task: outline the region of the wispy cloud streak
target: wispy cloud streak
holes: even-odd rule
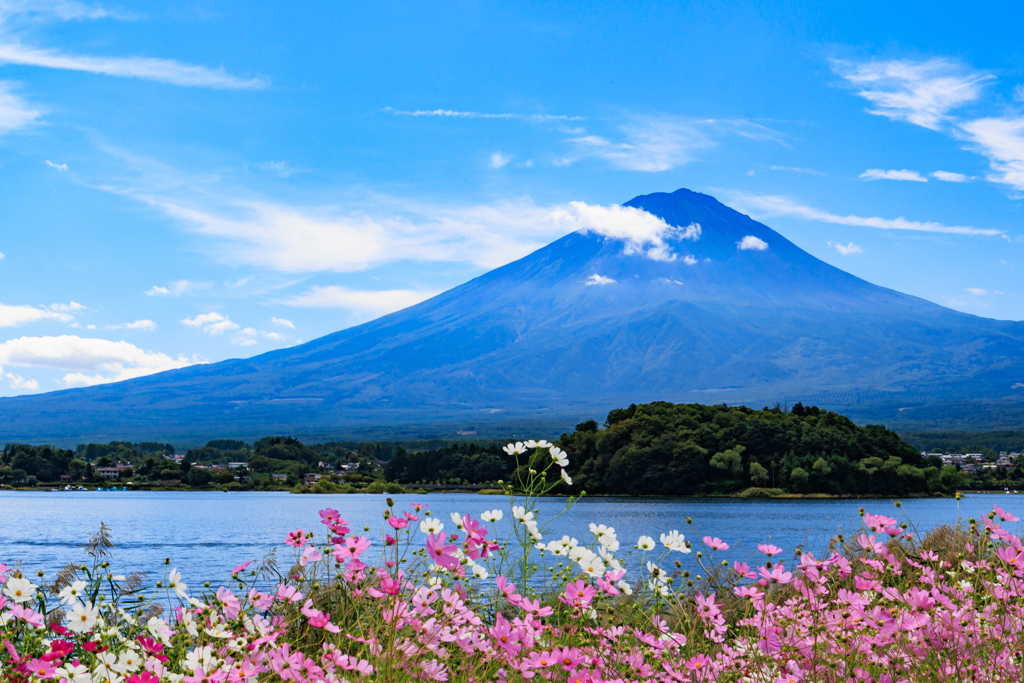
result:
[[[977,236],[997,236],[1005,234],[1002,230],[976,228],[969,226],[949,226],[933,222],[909,221],[902,217],[891,219],[876,217],[865,217],[853,215],[842,216],[797,203],[783,196],[760,195],[745,193],[731,193],[732,204],[739,209],[765,216],[796,216],[804,219],[849,226],[867,227],[886,230],[896,230]]]
[[[269,86],[269,79],[261,77],[245,79],[229,74],[221,67],[216,69],[183,63],[176,60],[145,57],[99,57],[67,54],[52,50],[34,48],[15,43],[0,44],[0,63],[5,63],[100,74],[118,77],[134,78],[167,83],[180,86],[235,90],[244,89],[260,89]]]

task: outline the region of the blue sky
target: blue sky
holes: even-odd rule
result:
[[[248,356],[305,341],[409,305],[514,259],[582,225],[594,211],[641,194],[684,187],[708,193],[766,223],[809,252],[862,278],[970,313],[1003,319],[1024,320],[1024,46],[1019,33],[1024,13],[1012,4],[975,6],[932,3],[653,3],[306,3],[176,2],[111,4],[0,1],[0,396],[33,393],[124,378],[193,363]]]

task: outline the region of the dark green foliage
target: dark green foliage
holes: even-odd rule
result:
[[[516,460],[494,444],[488,447],[471,444],[456,444],[432,450],[411,452],[399,445],[384,468],[385,477],[390,481],[405,483],[479,484],[494,482],[507,477],[516,468]]]
[[[569,454],[574,489],[597,493],[641,495],[684,495],[734,493],[753,486],[773,486],[796,493],[903,495],[914,493],[949,493],[963,484],[961,474],[943,472],[925,462],[918,450],[900,439],[895,433],[881,426],[859,427],[843,415],[798,403],[788,412],[779,406],[769,409],[658,402],[610,411],[602,431],[583,423],[572,435],[563,435],[559,443]]]
[[[961,431],[943,432],[912,432],[902,433],[903,438],[921,450],[945,453],[980,453],[992,457],[997,456],[999,452],[1024,452],[1024,431],[1008,431],[974,432]]]

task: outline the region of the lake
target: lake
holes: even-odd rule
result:
[[[104,521],[112,531],[114,543],[112,570],[123,575],[132,571],[161,572],[164,557],[181,570],[185,581],[197,588],[205,580],[216,585],[226,579],[231,568],[247,560],[257,560],[274,547],[291,552],[282,542],[287,532],[300,528],[322,532],[318,510],[327,507],[337,508],[358,534],[366,524],[376,552],[381,548],[384,495],[296,495],[287,493],[141,492],[12,492],[0,492],[0,562],[23,562],[27,574],[42,569],[49,573],[70,562],[85,562],[84,542]],[[640,534],[655,537],[676,528],[693,542],[703,535],[717,536],[731,544],[725,559],[761,561],[755,545],[769,540],[784,549],[787,558],[797,546],[819,553],[834,534],[860,529],[859,508],[905,520],[889,499],[809,500],[665,499],[592,498],[580,501],[569,514],[555,522],[545,537],[547,541],[565,534],[590,541],[590,521],[615,527],[621,545],[620,556],[632,548]],[[415,502],[425,504],[452,531],[451,512],[478,514],[491,508],[502,508],[505,518],[498,526],[503,535],[511,528],[506,498],[465,493],[431,495],[395,495],[396,507]],[[958,508],[955,499],[904,500],[903,511],[921,531],[957,520]],[[1024,496],[994,494],[965,496],[960,503],[960,516],[981,518],[995,503],[1024,519]],[[538,504],[542,523],[564,508],[564,499],[546,498]],[[694,521],[692,530],[685,522],[687,515]],[[1017,534],[1017,522],[1006,526]]]

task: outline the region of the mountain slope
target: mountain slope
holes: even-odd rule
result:
[[[0,400],[1,438],[176,436],[180,434],[255,435],[277,430],[326,432],[351,424],[430,423],[544,415],[599,415],[608,408],[659,399],[681,402],[770,402],[792,398],[842,405],[1002,398],[1023,392],[1010,388],[1024,379],[1024,323],[991,320],[965,314],[868,283],[814,258],[774,231],[702,194],[683,190],[637,197],[625,206],[643,209],[680,229],[665,238],[665,251],[656,253],[592,233],[572,233],[522,259],[407,309],[296,347],[249,358],[187,368],[110,385]],[[742,243],[765,248],[740,249]]]

